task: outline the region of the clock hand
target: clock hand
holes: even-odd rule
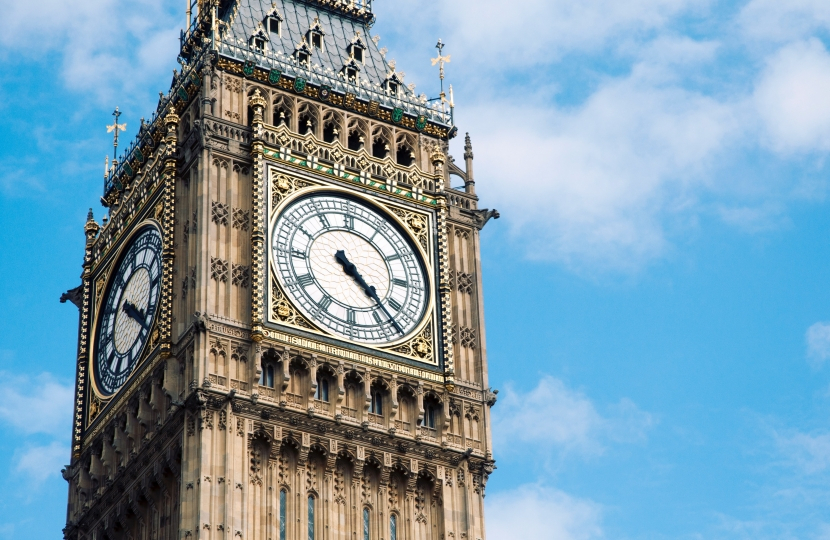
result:
[[[341,265],[345,273],[353,278],[364,291],[367,296],[373,299],[389,319],[396,330],[402,334],[404,333],[402,329],[386,308],[382,303],[378,296],[374,286],[369,286],[359,272],[354,264],[349,261],[343,250],[338,250],[335,254],[335,258]]]
[[[126,314],[138,322],[144,329],[148,329],[145,319],[146,317],[142,311],[137,308],[137,306],[129,301],[125,301],[123,305],[123,309]]]

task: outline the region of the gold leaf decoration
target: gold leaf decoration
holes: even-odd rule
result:
[[[276,209],[280,202],[284,200],[290,194],[298,190],[315,184],[301,179],[295,178],[282,174],[276,174],[272,173],[271,183],[272,191],[271,205],[272,209]]]
[[[432,319],[430,321],[415,337],[404,343],[390,349],[391,351],[403,354],[415,358],[423,360],[433,360]]]
[[[275,279],[272,278],[271,295],[271,315],[274,320],[300,327],[314,330],[316,329],[303,315],[298,312],[288,300],[282,289]]]
[[[391,211],[401,219],[410,231],[417,239],[420,244],[425,251],[429,252],[428,245],[428,230],[426,217],[417,213],[412,212],[398,208],[392,206]]]

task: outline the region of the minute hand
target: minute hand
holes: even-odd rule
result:
[[[335,254],[335,258],[341,265],[345,273],[353,278],[364,291],[367,296],[373,299],[389,319],[393,326],[402,334],[404,333],[402,329],[379,299],[375,287],[367,284],[362,276],[357,270],[356,266],[349,261],[343,250],[338,250]]]

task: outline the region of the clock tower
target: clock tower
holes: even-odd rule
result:
[[[66,540],[234,539],[255,540],[485,540],[483,501],[487,479],[494,469],[489,412],[497,397],[488,385],[482,297],[479,231],[498,212],[477,208],[470,138],[465,139],[463,170],[448,154],[448,141],[458,134],[443,89],[437,101],[418,96],[369,33],[374,20],[369,0],[195,0],[188,11],[188,29],[181,34],[180,70],[123,154],[106,167],[102,204],[108,209],[100,225],[89,212],[81,285],[64,296],[80,308],[80,320],[71,464],[63,472],[69,486]]]

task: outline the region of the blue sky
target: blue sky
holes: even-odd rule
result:
[[[830,234],[828,157],[830,139],[830,3],[823,0],[579,0],[456,0],[452,1],[376,0],[376,34],[419,93],[437,94],[437,72],[429,63],[438,36],[448,45],[447,83],[453,83],[458,127],[472,136],[481,207],[497,207],[503,218],[488,224],[482,235],[490,381],[501,397],[493,410],[497,468],[487,487],[489,539],[830,539]],[[169,84],[183,14],[179,2],[92,0],[74,4],[45,0],[37,5],[3,0],[0,24],[0,288],[0,539],[59,538],[67,488],[58,471],[68,458],[77,310],[56,300],[79,281],[85,215],[91,205],[99,218],[104,156],[112,151],[105,127],[118,104],[131,134]],[[462,157],[458,139],[452,153]]]

